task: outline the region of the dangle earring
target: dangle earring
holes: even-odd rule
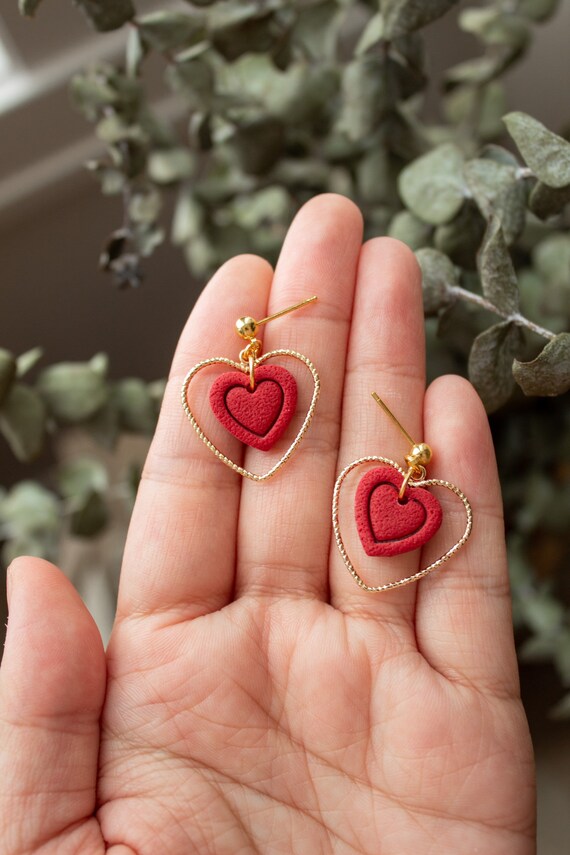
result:
[[[190,370],[184,379],[181,395],[184,410],[198,436],[215,456],[239,474],[255,481],[263,481],[273,476],[293,454],[308,429],[314,413],[320,389],[320,380],[314,365],[306,356],[289,349],[274,350],[261,355],[262,343],[255,337],[259,326],[316,301],[317,296],[312,297],[257,321],[250,317],[242,317],[236,321],[236,333],[248,343],[239,353],[239,362],[225,357],[214,357],[201,361]],[[203,431],[188,400],[189,386],[195,376],[206,367],[220,364],[228,366],[234,370],[222,373],[212,384],[209,391],[209,403],[214,416],[225,429],[244,444],[262,451],[269,451],[282,436],[296,413],[298,394],[297,383],[292,373],[282,366],[265,364],[276,357],[296,360],[306,366],[312,377],[313,389],[311,400],[302,423],[294,439],[280,459],[265,474],[256,474],[244,468],[221,451]]]
[[[472,529],[472,510],[468,499],[457,486],[441,479],[427,479],[426,467],[431,461],[432,451],[427,444],[415,442],[376,393],[371,396],[392,420],[411,445],[409,453],[405,456],[406,471],[391,459],[379,456],[369,456],[353,461],[339,475],[334,488],[332,511],[333,528],[337,545],[346,566],[359,586],[369,592],[379,592],[406,585],[427,575],[451,558],[467,541]],[[440,503],[427,487],[443,487],[456,495],[464,505],[466,522],[463,533],[453,546],[426,567],[411,575],[385,584],[373,586],[366,583],[356,570],[341,535],[339,520],[339,504],[342,484],[347,476],[358,466],[376,462],[383,465],[369,470],[358,483],[354,501],[354,516],[361,544],[367,556],[394,556],[414,550],[426,544],[436,533],[441,526],[443,515]]]

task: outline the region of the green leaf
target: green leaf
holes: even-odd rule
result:
[[[502,50],[462,62],[447,71],[445,75],[445,79],[448,85],[466,84],[473,86],[481,86],[494,80],[512,61],[512,52]]]
[[[143,61],[148,52],[148,44],[144,42],[139,31],[136,27],[131,27],[128,32],[125,56],[125,68],[128,77],[135,79],[139,77],[140,72]]]
[[[536,635],[529,638],[518,648],[518,654],[521,661],[528,662],[534,662],[552,659],[555,652],[557,640],[556,633],[548,633],[544,635]]]
[[[146,142],[146,138],[140,127],[131,125],[124,121],[122,117],[116,113],[111,113],[99,121],[96,127],[96,133],[99,139],[105,143],[110,144],[121,143],[125,141],[132,141],[142,143]]]
[[[105,78],[103,74],[77,74],[72,77],[70,85],[70,93],[75,104],[83,113],[89,121],[95,121],[104,110],[117,104],[119,97],[116,91]]]
[[[570,719],[570,692],[568,692],[560,701],[556,703],[554,707],[549,712],[549,718],[558,721],[564,721]]]
[[[125,189],[126,183],[126,176],[119,170],[97,161],[88,161],[85,165],[88,171],[95,176],[100,183],[101,191],[104,195],[116,195],[120,193]]]
[[[172,90],[180,94],[191,109],[207,111],[212,109],[216,81],[211,62],[199,56],[192,57],[187,56],[189,52],[185,51],[186,59],[182,60],[179,55],[175,64],[171,64],[167,69],[165,78]]]
[[[273,232],[275,223],[282,223],[288,220],[293,214],[290,196],[281,186],[269,186],[257,192],[236,197],[231,207],[234,220],[239,226],[251,232],[262,229],[266,225],[270,225]]]
[[[559,5],[559,0],[518,0],[517,13],[532,20],[539,22],[545,21],[555,13]]]
[[[146,383],[136,378],[127,378],[115,384],[112,393],[112,400],[116,408],[121,426],[128,431],[151,435],[156,426],[156,416],[154,404]]]
[[[17,357],[17,377],[21,378],[32,369],[43,356],[43,349],[40,347],[35,347],[27,351]]]
[[[101,493],[92,490],[81,499],[80,506],[73,511],[70,517],[70,530],[73,535],[80,537],[93,537],[101,533],[108,521],[109,515],[105,501]]]
[[[383,56],[374,54],[359,57],[346,65],[342,78],[342,104],[337,126],[338,131],[344,133],[352,140],[363,139],[376,129],[387,108],[393,102],[392,95],[387,84],[387,66]]]
[[[46,421],[46,415],[44,403],[34,389],[19,383],[14,383],[11,388],[0,409],[0,430],[17,459],[24,462],[29,462],[38,456],[43,446]]]
[[[500,311],[510,314],[519,311],[519,300],[518,283],[512,260],[507,248],[500,221],[497,217],[494,217],[489,224],[478,259],[478,267],[483,293]]]
[[[97,443],[106,449],[111,450],[115,448],[119,435],[118,415],[114,406],[108,401],[91,419],[83,423],[82,428],[92,436]]]
[[[57,531],[59,527],[59,502],[56,496],[40,484],[34,481],[24,480],[15,485],[0,502],[0,520],[3,536],[8,536],[14,538]]]
[[[138,254],[142,257],[149,257],[160,244],[164,241],[165,235],[164,229],[155,223],[148,224],[144,223],[135,223],[134,238],[134,246]]]
[[[358,57],[364,54],[369,50],[377,45],[384,37],[384,19],[380,13],[376,13],[367,23],[362,32],[353,54]]]
[[[284,150],[285,136],[283,124],[280,119],[270,116],[265,116],[246,122],[241,122],[238,127],[233,141],[242,169],[246,174],[257,175],[263,175],[270,171],[280,158]]]
[[[469,7],[460,11],[458,17],[458,23],[461,29],[474,34],[479,35],[491,24],[501,17],[500,10],[492,7],[488,8],[477,8]]]
[[[513,360],[521,345],[522,338],[520,330],[514,323],[507,321],[490,327],[475,338],[471,351],[468,365],[469,377],[480,396],[489,414],[501,407],[510,397],[515,385],[513,377]]]
[[[118,29],[134,17],[135,13],[135,9],[131,0],[98,0],[74,0],[75,5],[80,7],[93,27],[100,32],[105,32]]]
[[[17,368],[17,363],[12,353],[4,349],[0,348],[0,408],[8,393],[16,376]]]
[[[399,190],[403,201],[414,214],[424,221],[433,225],[438,225],[448,222],[458,213],[465,199],[466,191],[463,175],[463,156],[459,148],[450,142],[441,145],[414,161],[399,174]]]
[[[400,211],[395,215],[390,224],[388,234],[389,236],[400,240],[408,245],[411,249],[415,251],[429,244],[432,230],[431,227],[418,218],[413,214],[407,211]]]
[[[554,337],[534,360],[527,362],[514,361],[513,372],[516,381],[526,396],[554,396],[563,394],[570,390],[570,333],[564,332]]]
[[[431,0],[427,2],[423,0],[380,0],[380,8],[385,21],[385,37],[390,40],[418,29],[430,23],[440,17],[456,4],[459,0]]]
[[[51,413],[61,422],[76,423],[84,421],[94,415],[106,402],[108,393],[105,378],[88,364],[78,363],[61,363],[49,367],[39,375],[37,388]]]
[[[464,30],[478,36],[485,44],[495,46],[507,46],[519,50],[527,44],[530,35],[526,21],[511,14],[505,15],[500,10],[492,8],[470,8],[463,10],[459,17],[459,25]]]
[[[262,5],[256,2],[244,2],[244,0],[227,0],[227,2],[216,4],[209,17],[209,33],[213,47],[230,63],[247,52],[270,53],[276,45],[282,46],[295,19],[293,10],[281,7],[279,0],[270,0]]]
[[[39,6],[42,0],[18,0],[18,7],[21,14],[28,17],[33,17]]]
[[[153,404],[156,415],[159,412],[164,396],[167,383],[166,379],[162,378],[161,379],[150,382],[147,388]]]
[[[299,51],[312,59],[336,61],[338,44],[343,18],[345,13],[343,9],[339,9],[339,4],[333,0],[325,0],[312,5],[306,4],[296,6],[297,17],[292,35],[295,46]]]
[[[543,220],[560,213],[570,201],[570,186],[559,188],[553,188],[548,186],[541,181],[537,181],[530,194],[528,203],[531,211],[538,217]]]
[[[204,208],[197,199],[193,191],[185,185],[181,190],[176,206],[172,222],[171,239],[175,245],[182,245],[188,242],[192,238],[200,234],[204,224]]]
[[[493,81],[481,87],[474,87],[470,85],[459,86],[446,95],[444,102],[445,114],[449,122],[456,125],[461,124],[469,125],[476,118],[478,131],[482,140],[494,139],[503,133],[503,123],[502,118],[507,108],[507,100],[504,86],[499,81]]]
[[[109,365],[109,358],[107,354],[103,352],[100,352],[96,354],[89,360],[88,365],[91,370],[103,378],[107,376]]]
[[[157,11],[138,18],[138,28],[143,44],[151,47],[160,52],[170,52],[182,48],[186,48],[193,44],[203,40],[207,36],[204,15],[196,14],[189,15],[181,12],[169,11]]]
[[[476,158],[466,163],[464,172],[466,182],[480,211],[485,219],[490,220],[495,214],[499,218],[506,242],[510,245],[518,236],[524,227],[526,219],[526,189],[524,183],[518,177],[518,171],[515,167],[502,164],[487,158]]]
[[[194,171],[195,161],[193,155],[187,148],[175,148],[155,151],[150,154],[148,161],[148,173],[150,178],[158,184],[168,184],[178,182],[191,176]]]
[[[437,250],[430,248],[422,248],[415,253],[422,272],[422,280],[424,311],[427,317],[437,315],[440,310],[448,306],[454,299],[451,289],[459,283],[457,270],[448,257]]]
[[[484,159],[494,161],[494,162],[519,169],[520,167],[519,161],[515,155],[501,146],[490,143],[485,146],[482,150],[481,155]]]
[[[535,247],[532,254],[532,259],[537,272],[550,283],[570,286],[570,234],[556,233],[548,236]]]
[[[533,596],[526,597],[520,601],[523,612],[523,616],[527,625],[534,631],[540,634],[551,633],[560,627],[564,619],[564,608],[562,604],[551,596],[546,590],[534,592]]]
[[[78,497],[87,497],[92,491],[103,492],[108,488],[108,475],[105,466],[99,461],[92,458],[79,458],[67,461],[60,466],[57,475],[57,483],[59,490],[64,498],[71,499]]]
[[[550,187],[561,188],[570,185],[570,143],[563,138],[548,130],[542,123],[522,112],[511,112],[503,118],[510,135],[513,139],[527,164],[539,180]]]
[[[479,211],[474,203],[470,201],[463,205],[457,216],[448,223],[438,226],[435,230],[433,238],[433,245],[451,259],[453,263],[467,270],[474,269],[476,256],[485,232],[485,223]]]
[[[265,113],[286,118],[290,113],[292,104],[299,99],[299,94],[306,91],[308,79],[307,66],[300,63],[285,72],[277,70],[268,56],[251,54],[242,57],[232,64],[225,64],[217,70],[217,88],[220,95],[233,105],[244,103],[255,105],[259,116],[259,107],[263,106]]]
[[[162,197],[159,191],[154,187],[150,186],[145,188],[140,188],[134,191],[131,196],[128,207],[129,216],[132,222],[139,223],[150,224],[155,222],[161,210],[162,204]]]

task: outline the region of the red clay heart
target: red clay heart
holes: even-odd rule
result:
[[[255,368],[255,388],[251,391],[249,375],[238,371],[225,373],[219,376],[211,387],[209,396],[212,409],[221,424],[243,443],[263,451],[269,450],[283,434],[295,412],[297,400],[297,385],[293,376],[284,368],[272,365],[268,366],[264,365]]]
[[[360,481],[356,492],[355,503],[355,515],[358,532],[366,554],[370,556],[392,556],[414,550],[423,545],[435,535],[442,522],[442,510],[439,502],[427,489],[407,487],[401,503],[398,498],[403,476],[390,466],[371,469]]]

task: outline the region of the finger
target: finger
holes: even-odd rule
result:
[[[243,342],[235,333],[235,321],[243,315],[261,316],[265,313],[272,272],[270,264],[255,256],[246,255],[236,257],[224,264],[206,287],[190,316],[179,342],[165,394],[157,429],[146,461],[128,534],[119,593],[119,615],[174,609],[189,618],[221,608],[231,597],[234,583],[236,526],[242,477],[218,460],[200,439],[187,418],[181,404],[181,389],[184,377],[193,366],[203,360],[218,356],[237,360]],[[220,449],[239,464],[241,460],[241,445],[216,420],[209,405],[209,388],[216,371],[229,370],[225,365],[205,369],[192,380],[188,390],[188,398],[204,431]]]
[[[321,380],[321,391],[314,419],[298,450],[275,477],[266,482],[244,484],[240,508],[240,540],[236,589],[241,594],[287,593],[294,596],[310,594],[325,597],[328,587],[328,548],[330,540],[330,502],[338,445],[343,376],[356,270],[362,237],[362,217],[355,205],[344,197],[328,194],[313,199],[301,209],[290,228],[276,270],[270,296],[269,311],[275,311],[317,294],[318,302],[266,326],[264,341],[265,352],[282,347],[305,354],[315,364]],[[306,368],[299,373],[298,428],[309,404],[314,382]],[[261,452],[247,449],[247,466],[261,466]],[[278,363],[289,369],[291,363],[277,359]]]
[[[0,794],[1,838],[6,852],[36,852],[47,840],[60,846],[57,851],[98,851],[103,847],[98,825],[93,817],[95,806],[100,714],[105,690],[105,661],[102,640],[95,624],[72,585],[56,567],[38,558],[18,558],[9,568],[9,620],[0,678]]]
[[[427,441],[434,447],[434,462],[429,475],[455,483],[470,500],[473,510],[473,532],[463,549],[445,565],[419,583],[416,613],[416,628],[418,648],[433,667],[450,679],[461,681],[498,693],[518,693],[518,674],[514,645],[501,496],[492,440],[485,412],[479,398],[470,384],[461,378],[450,376],[437,379],[427,390],[424,415]],[[444,510],[443,537],[447,536],[448,545],[461,534],[465,523],[465,512],[456,497],[438,493]]]
[[[343,406],[342,436],[338,468],[339,472],[355,459],[370,455],[384,456],[403,464],[403,458],[410,445],[370,396],[375,390],[410,434],[420,442],[422,435],[422,405],[425,383],[424,324],[420,272],[413,253],[401,242],[388,238],[375,238],[364,244],[361,254],[348,354]],[[333,544],[331,562],[331,602],[344,613],[375,617],[384,624],[404,623],[408,628],[412,626],[416,590],[414,584],[380,593],[369,593],[358,587],[345,566],[337,547]],[[354,568],[368,585],[375,586],[393,581],[416,572],[418,565],[417,551],[390,558],[367,557],[357,532],[354,515],[354,499],[358,481],[376,464],[356,467],[343,483],[340,495],[339,523],[342,537]]]

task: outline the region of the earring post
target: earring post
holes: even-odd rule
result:
[[[396,417],[376,392],[372,392],[372,396],[376,403],[380,406],[410,443],[411,446],[415,446],[417,444],[415,442]]]
[[[257,326],[267,323],[267,322],[280,317],[286,314],[301,308],[317,300],[317,296],[313,296],[294,305],[279,311],[260,320],[255,321]]]

